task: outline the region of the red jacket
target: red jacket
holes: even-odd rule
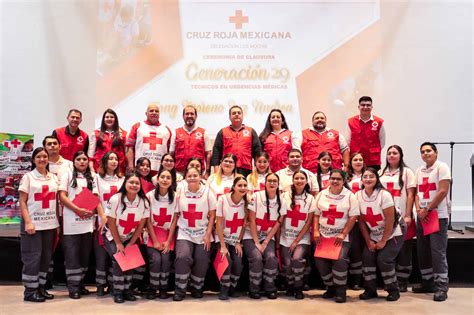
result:
[[[98,147],[97,143],[99,139],[100,129],[95,129],[94,133],[96,141],[96,146],[94,156],[89,158],[94,162],[94,168],[97,173],[100,166],[100,161],[103,156],[109,151],[113,151],[117,154],[119,161],[119,170],[123,173],[125,173],[126,167],[125,149],[125,145],[127,133],[125,130],[120,129],[120,136],[122,143],[119,147],[112,147],[113,138],[113,134],[108,132],[104,132],[103,137],[102,148]]]
[[[205,170],[205,164],[206,160],[205,156],[205,142],[204,138],[205,130],[199,127],[189,133],[182,127],[177,129],[176,128],[175,149],[175,158],[176,162],[175,167],[178,172],[185,172],[186,165],[190,158],[194,157],[198,157],[202,159],[203,163],[203,173]]]
[[[79,129],[74,136],[68,132],[66,132],[66,128],[69,130],[68,126],[64,127],[55,129],[53,133],[58,139],[60,143],[61,147],[59,154],[64,158],[68,160],[72,161],[74,154],[78,151],[84,151],[87,155],[88,145],[88,135],[83,131]]]
[[[292,132],[288,130],[284,130],[277,134],[272,132],[268,136],[265,141],[263,145],[263,151],[269,155],[270,159],[270,168],[272,172],[276,172],[281,169],[285,168],[288,164],[288,154],[292,147]]]
[[[222,156],[228,153],[232,153],[238,157],[236,168],[237,167],[250,170],[252,169],[252,128],[243,126],[240,130],[236,131],[230,127],[226,127],[222,129],[223,151]]]
[[[318,172],[317,171],[318,162],[317,158],[321,152],[326,151],[330,153],[333,160],[332,167],[340,169],[342,166],[342,156],[339,144],[339,132],[332,129],[326,130],[321,134],[311,129],[306,129],[302,131],[302,141],[301,148],[303,156],[303,168],[307,169],[314,173]]]
[[[379,136],[384,120],[376,116],[373,116],[373,120],[370,120],[364,123],[357,114],[356,116],[349,118],[348,123],[351,132],[350,147],[350,152],[360,152],[362,155],[367,166],[381,166],[381,145]]]

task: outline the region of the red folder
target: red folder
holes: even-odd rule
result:
[[[407,231],[405,236],[405,240],[409,240],[414,238],[416,235],[416,221],[414,220],[412,220],[410,224],[407,227]]]
[[[137,268],[145,264],[145,262],[142,256],[138,246],[137,244],[133,244],[135,245],[125,247],[125,254],[119,253],[114,254],[114,257],[119,265],[122,271],[125,271]]]
[[[437,209],[432,209],[434,210],[429,211],[427,216],[428,220],[427,222],[421,221],[421,223],[423,227],[423,232],[425,236],[439,231],[439,221]]]
[[[320,237],[320,240],[315,250],[314,257],[323,258],[334,260],[338,260],[340,256],[342,249],[342,245],[336,246],[335,243],[336,238],[335,237],[329,238]]]
[[[223,256],[218,252],[215,259],[213,264],[217,274],[218,279],[221,280],[222,277],[229,264],[228,260],[226,256]]]
[[[72,202],[77,206],[81,208],[88,209],[86,210],[92,211],[97,207],[101,200],[88,189],[83,189],[74,199]]]
[[[164,229],[160,227],[154,226],[153,229],[159,243],[163,243],[167,241],[169,236],[169,230]],[[150,236],[148,237],[147,246],[149,247],[153,247],[153,241],[151,237]],[[175,243],[175,241],[174,238],[170,244],[170,250],[173,251],[174,251]]]

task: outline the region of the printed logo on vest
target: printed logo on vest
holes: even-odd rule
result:
[[[330,138],[334,138],[334,133],[330,131],[327,133],[327,137]]]
[[[85,139],[81,136],[80,135],[77,139],[77,142],[78,144],[82,144],[84,140]]]
[[[245,130],[243,132],[243,136],[245,137],[249,137],[251,133],[249,132],[251,131]]]
[[[202,134],[201,132],[197,132],[195,135],[196,140],[197,139],[201,139],[203,135]]]
[[[372,121],[372,130],[376,130],[379,125],[378,122],[374,121],[373,123]]]
[[[284,143],[284,144],[288,144],[289,142],[289,137],[288,136],[284,136],[282,139]]]

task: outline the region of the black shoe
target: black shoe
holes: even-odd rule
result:
[[[78,292],[69,292],[69,297],[72,299],[80,299],[81,297],[80,293]]]
[[[433,299],[434,301],[441,302],[445,301],[448,297],[447,292],[443,291],[438,291],[434,293]]]
[[[173,296],[173,301],[180,301],[184,300],[185,296],[186,295],[182,294],[175,293]]]
[[[47,280],[44,286],[44,287],[46,290],[50,290],[53,289],[53,285],[51,280]]]
[[[328,289],[323,293],[322,297],[325,299],[330,299],[335,297],[336,296],[336,292],[334,287],[328,287]]]
[[[106,293],[105,288],[103,287],[97,287],[96,294],[98,296],[104,296]]]
[[[156,297],[157,296],[155,291],[151,291],[145,294],[145,298],[149,300],[154,300]]]
[[[229,290],[229,296],[233,298],[237,298],[241,296],[241,295],[235,288],[231,286]]]
[[[47,300],[50,300],[54,298],[54,295],[53,294],[49,294],[44,287],[40,287],[38,291],[38,293],[42,296]]]
[[[260,293],[258,292],[249,292],[249,297],[253,299],[260,299],[261,297]]]
[[[270,299],[277,299],[278,295],[277,292],[273,291],[274,292],[268,292],[267,294],[267,298]]]
[[[387,301],[397,301],[400,297],[400,295],[399,291],[389,291],[389,293],[387,297],[386,298]]]
[[[337,294],[335,298],[335,302],[338,303],[345,303],[347,299],[346,296],[346,294]]]
[[[299,300],[304,299],[304,295],[302,290],[296,290],[294,295],[295,299]]]
[[[191,290],[191,297],[196,298],[194,299],[199,299],[203,298],[203,291],[201,290]]]
[[[362,300],[367,300],[378,297],[378,295],[376,291],[368,290],[366,289],[363,293],[359,295],[359,298]]]
[[[422,283],[424,284],[417,284],[412,287],[413,294],[414,293],[434,293],[434,286],[430,284],[426,284]]]
[[[45,302],[46,298],[37,292],[36,292],[31,295],[27,296],[24,297],[24,301],[33,302]]]
[[[123,296],[124,300],[129,301],[136,301],[137,299],[135,295],[130,291],[124,291]]]
[[[292,288],[288,288],[286,291],[285,296],[292,297],[295,295],[295,290]]]
[[[305,283],[303,286],[303,291],[309,291],[311,289],[309,285],[310,284]]]
[[[220,292],[218,296],[218,299],[221,300],[228,300],[229,298],[229,293],[228,295],[229,289],[230,288],[225,287],[221,287]]]
[[[114,295],[114,302],[117,303],[124,303],[125,299],[124,301],[124,296],[121,294],[116,294],[118,295]]]
[[[169,295],[167,291],[163,289],[164,290],[159,290],[159,294],[158,295],[159,299],[168,299],[169,297]]]
[[[90,295],[90,291],[84,287],[83,286],[80,290],[80,295],[83,296],[81,295],[87,296],[85,295]]]
[[[399,291],[403,293],[408,291],[408,286],[407,282],[399,282]]]

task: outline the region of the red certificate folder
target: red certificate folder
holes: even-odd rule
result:
[[[428,220],[427,222],[421,221],[422,226],[423,228],[423,232],[425,236],[439,231],[439,221],[437,209],[432,209],[434,210],[429,211],[427,216]]]
[[[405,236],[405,240],[409,240],[414,238],[416,235],[416,221],[414,220],[412,220],[410,224],[407,227],[407,231]]]
[[[114,257],[119,265],[122,271],[125,271],[137,268],[145,264],[145,262],[142,256],[138,246],[137,244],[133,244],[135,245],[125,247],[125,254],[119,253],[114,254]]]
[[[163,243],[167,241],[169,236],[169,230],[164,229],[160,227],[155,227],[154,225],[153,229],[159,243]],[[149,247],[153,247],[153,241],[151,237],[150,236],[148,237],[147,246]],[[174,251],[175,243],[175,241],[174,238],[170,244],[170,250],[173,251]]]
[[[213,264],[216,271],[217,276],[220,281],[222,277],[229,264],[228,260],[226,256],[223,256],[218,252],[215,259]]]
[[[92,211],[97,207],[101,200],[88,189],[83,189],[74,199],[72,202],[77,206],[81,208],[88,209],[86,210]]]
[[[323,258],[334,260],[338,260],[340,256],[342,249],[342,245],[336,246],[335,243],[336,238],[335,237],[329,238],[320,237],[320,239],[318,245],[317,245],[315,250],[314,257]]]

